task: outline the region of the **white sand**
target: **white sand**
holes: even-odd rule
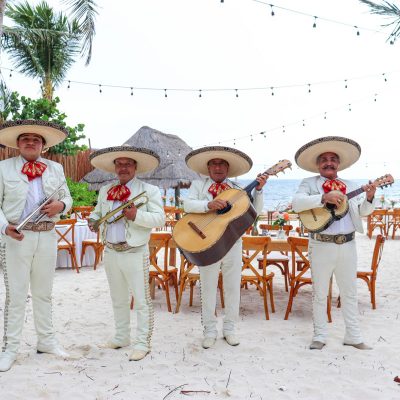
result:
[[[239,347],[230,347],[220,336],[214,349],[201,349],[202,330],[200,323],[199,292],[197,288],[194,307],[188,307],[188,290],[185,294],[180,314],[167,313],[164,293],[157,289],[154,303],[156,320],[151,354],[140,362],[128,362],[129,348],[117,350],[101,349],[97,346],[113,334],[113,318],[106,277],[102,266],[96,271],[90,268],[82,268],[80,276],[70,270],[57,270],[54,287],[54,322],[60,343],[73,355],[71,360],[60,360],[48,355],[40,355],[35,352],[36,338],[33,325],[31,303],[29,299],[19,357],[10,372],[0,373],[0,400],[23,399],[211,399],[400,399],[400,386],[392,380],[400,371],[399,357],[400,353],[400,240],[390,240],[386,242],[377,282],[377,310],[371,309],[368,289],[364,282],[359,281],[359,299],[360,319],[365,341],[375,348],[371,351],[361,351],[342,345],[344,330],[340,309],[333,308],[333,323],[329,325],[329,341],[322,351],[310,351],[308,347],[312,332],[311,307],[311,287],[302,288],[294,303],[293,311],[288,321],[283,320],[288,297],[284,289],[282,275],[277,271],[274,284],[275,290],[276,312],[269,321],[265,321],[261,298],[254,289],[243,290],[239,328],[241,343]],[[374,241],[358,234],[359,263],[370,264]],[[2,318],[5,294],[3,282],[0,287],[0,314]],[[183,390],[210,391],[186,396],[179,392]]]

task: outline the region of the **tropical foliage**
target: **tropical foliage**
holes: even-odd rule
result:
[[[83,135],[84,124],[78,124],[73,127],[67,125],[66,120],[68,116],[57,108],[60,101],[58,97],[52,100],[44,99],[46,98],[33,99],[24,96],[20,96],[18,92],[14,92],[10,93],[5,89],[4,85],[0,85],[0,123],[6,120],[29,119],[33,119],[44,120],[56,123],[62,126],[68,130],[69,136],[61,143],[50,148],[48,152],[69,155],[74,155],[79,151],[86,150],[87,146],[76,143],[87,136]]]
[[[94,191],[89,191],[87,183],[81,183],[72,181],[70,178],[66,178],[68,187],[70,191],[71,196],[73,199],[73,207],[78,206],[86,206],[95,205],[97,200],[97,193]]]
[[[396,6],[396,5],[385,0],[381,2],[376,2],[368,0],[360,0],[360,2],[369,6],[372,14],[380,15],[386,17],[392,21],[381,25],[384,27],[393,27],[392,31],[389,35],[387,39],[392,45],[396,39],[400,36],[400,8]]]

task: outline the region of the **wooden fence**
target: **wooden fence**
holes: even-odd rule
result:
[[[94,169],[89,162],[89,158],[90,150],[79,152],[75,155],[71,156],[67,156],[59,154],[43,153],[42,157],[55,161],[63,165],[64,169],[65,176],[70,178],[74,181],[78,181],[82,179],[86,174]],[[0,148],[0,160],[7,159],[11,157],[17,156],[20,152],[16,149],[9,148]]]

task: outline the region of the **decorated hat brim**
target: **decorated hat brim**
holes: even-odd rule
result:
[[[227,177],[235,177],[240,176],[246,173],[251,169],[253,164],[251,158],[246,154],[236,149],[222,146],[215,146],[213,147],[206,147],[192,151],[185,158],[186,163],[189,168],[200,174],[208,176],[209,174],[207,165],[210,160],[215,159],[222,159],[228,162],[229,166]]]
[[[0,125],[0,144],[12,148],[18,148],[17,141],[18,137],[22,134],[36,134],[44,138],[45,142],[44,148],[48,148],[54,146],[62,142],[68,135],[68,131],[59,125],[51,122],[39,120],[17,120],[15,121],[7,121]]]
[[[318,157],[322,154],[328,152],[332,152],[338,155],[340,160],[338,171],[344,170],[352,165],[360,158],[361,152],[361,148],[358,143],[351,139],[335,136],[328,136],[326,137],[318,138],[302,146],[295,154],[295,161],[299,167],[307,171],[319,173],[317,162]]]
[[[140,174],[141,173],[149,172],[158,167],[160,160],[158,155],[150,149],[133,147],[131,146],[118,146],[116,147],[111,147],[95,151],[89,157],[91,163],[94,167],[106,172],[115,173],[115,165],[114,163],[117,158],[129,158],[135,160],[137,164],[136,169],[136,173]]]

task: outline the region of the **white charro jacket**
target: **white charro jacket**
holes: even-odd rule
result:
[[[23,212],[25,206],[29,184],[27,175],[21,172],[25,160],[20,156],[0,161],[0,233],[4,226],[10,224],[17,224]],[[72,199],[65,178],[62,165],[53,161],[47,159],[39,158],[38,161],[45,163],[47,167],[42,176],[43,189],[46,197],[51,195],[64,181],[63,189],[56,198],[65,204],[64,214],[68,212],[72,205]],[[60,213],[51,219],[55,221],[60,220]]]
[[[322,186],[325,180],[324,178],[319,175],[303,179],[296,193],[293,198],[292,205],[294,211],[299,212],[315,208],[322,208],[321,198],[324,193]],[[364,195],[360,195],[352,198],[349,202],[349,211],[352,221],[357,232],[363,233],[363,227],[361,218],[370,215],[374,209],[374,205],[368,201]],[[358,186],[354,182],[338,178],[345,183],[347,188],[346,192],[348,193],[354,190],[358,189]]]
[[[126,220],[126,238],[127,242],[130,246],[137,247],[148,243],[152,228],[161,227],[165,224],[165,213],[162,204],[161,195],[158,187],[141,181],[136,178],[134,178],[130,189],[131,193],[128,200],[133,198],[139,194],[145,191],[148,198],[148,202],[137,210],[135,221],[130,221]],[[89,219],[98,220],[112,210],[113,200],[107,200],[107,191],[118,182],[114,182],[101,187],[99,193],[98,202],[95,208],[91,214]],[[103,223],[100,227],[104,227]]]
[[[208,202],[212,201],[213,199],[212,195],[208,192],[209,188],[214,181],[208,177],[201,180],[197,180],[193,181],[190,187],[189,191],[188,196],[184,201],[184,208],[185,212],[192,213],[205,213],[209,211],[208,206]],[[254,189],[252,194],[254,198],[254,201],[253,205],[256,210],[258,214],[262,211],[264,202],[263,197],[263,190],[258,191]],[[227,184],[233,188],[235,188],[234,183],[228,179]]]

